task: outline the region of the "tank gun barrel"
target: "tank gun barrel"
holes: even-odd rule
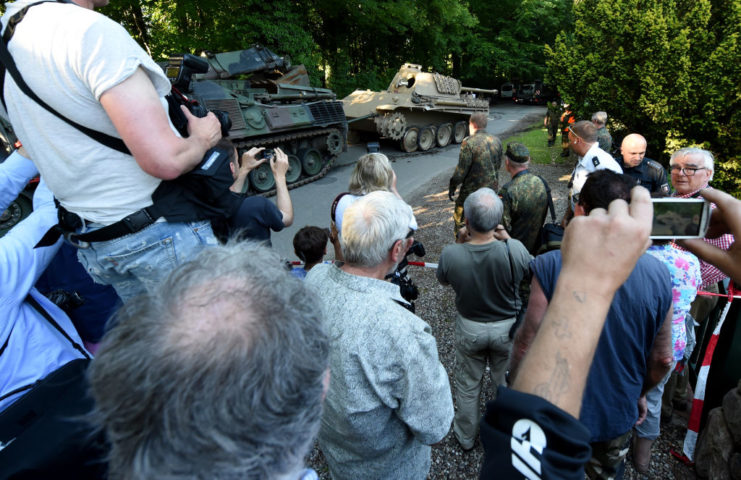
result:
[[[498,90],[494,89],[483,89],[471,87],[461,87],[461,91],[463,92],[467,92],[485,94],[497,95],[499,93]]]

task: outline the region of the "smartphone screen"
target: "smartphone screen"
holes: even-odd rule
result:
[[[703,199],[658,198],[652,200],[654,211],[651,238],[662,239],[703,238],[707,230],[710,213],[709,203]]]

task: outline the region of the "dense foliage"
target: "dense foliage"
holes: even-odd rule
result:
[[[741,3],[737,0],[581,0],[574,4],[574,29],[561,32],[552,47],[546,47],[549,78],[558,85],[564,99],[571,101],[581,118],[589,118],[594,111],[605,110],[612,116],[613,126],[642,134],[648,139],[650,156],[666,161],[670,153],[683,146],[699,145],[712,150],[718,158],[714,186],[741,195],[741,167],[739,163],[741,143]]]
[[[255,43],[263,44],[277,53],[289,55],[295,63],[306,64],[314,82],[330,87],[342,97],[356,88],[385,89],[399,66],[406,62],[422,64],[426,68],[456,76],[471,86],[497,88],[506,80],[529,81],[542,78],[545,70],[543,46],[554,39],[559,31],[570,28],[571,0],[504,0],[494,3],[482,0],[430,0],[423,2],[412,0],[359,0],[352,2],[341,0],[277,0],[266,2],[253,0],[208,2],[196,0],[117,0],[101,11],[125,26],[156,60],[172,54],[208,50],[216,52],[244,49]]]

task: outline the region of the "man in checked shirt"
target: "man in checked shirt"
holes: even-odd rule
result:
[[[681,149],[675,152],[670,159],[671,182],[675,190],[673,196],[680,198],[700,198],[700,191],[709,187],[708,182],[713,178],[714,168],[714,158],[711,152],[703,149],[690,147]],[[679,375],[675,370],[665,389],[662,404],[662,412],[665,417],[670,416],[674,408],[684,410],[689,406],[686,398],[687,378],[686,371]],[[718,293],[718,283],[728,277],[717,268],[701,259],[700,266],[702,281],[701,290]],[[703,323],[717,303],[717,297],[698,296],[691,306],[690,315],[699,323]],[[734,241],[733,235],[727,234],[714,239],[705,238],[706,242],[726,251]],[[711,208],[715,208],[715,204],[711,204]]]

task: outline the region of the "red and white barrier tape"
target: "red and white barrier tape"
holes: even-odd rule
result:
[[[732,282],[729,286],[728,295],[718,295],[721,296],[727,296],[729,300],[724,309],[710,339],[705,352],[694,391],[694,397],[688,425],[688,429],[684,439],[683,448],[684,455],[691,461],[693,461],[700,425],[703,410],[707,380],[712,360],[718,340],[720,332],[732,303],[732,299],[740,297],[735,294],[734,286]],[[702,294],[710,294],[707,292],[702,292]]]

